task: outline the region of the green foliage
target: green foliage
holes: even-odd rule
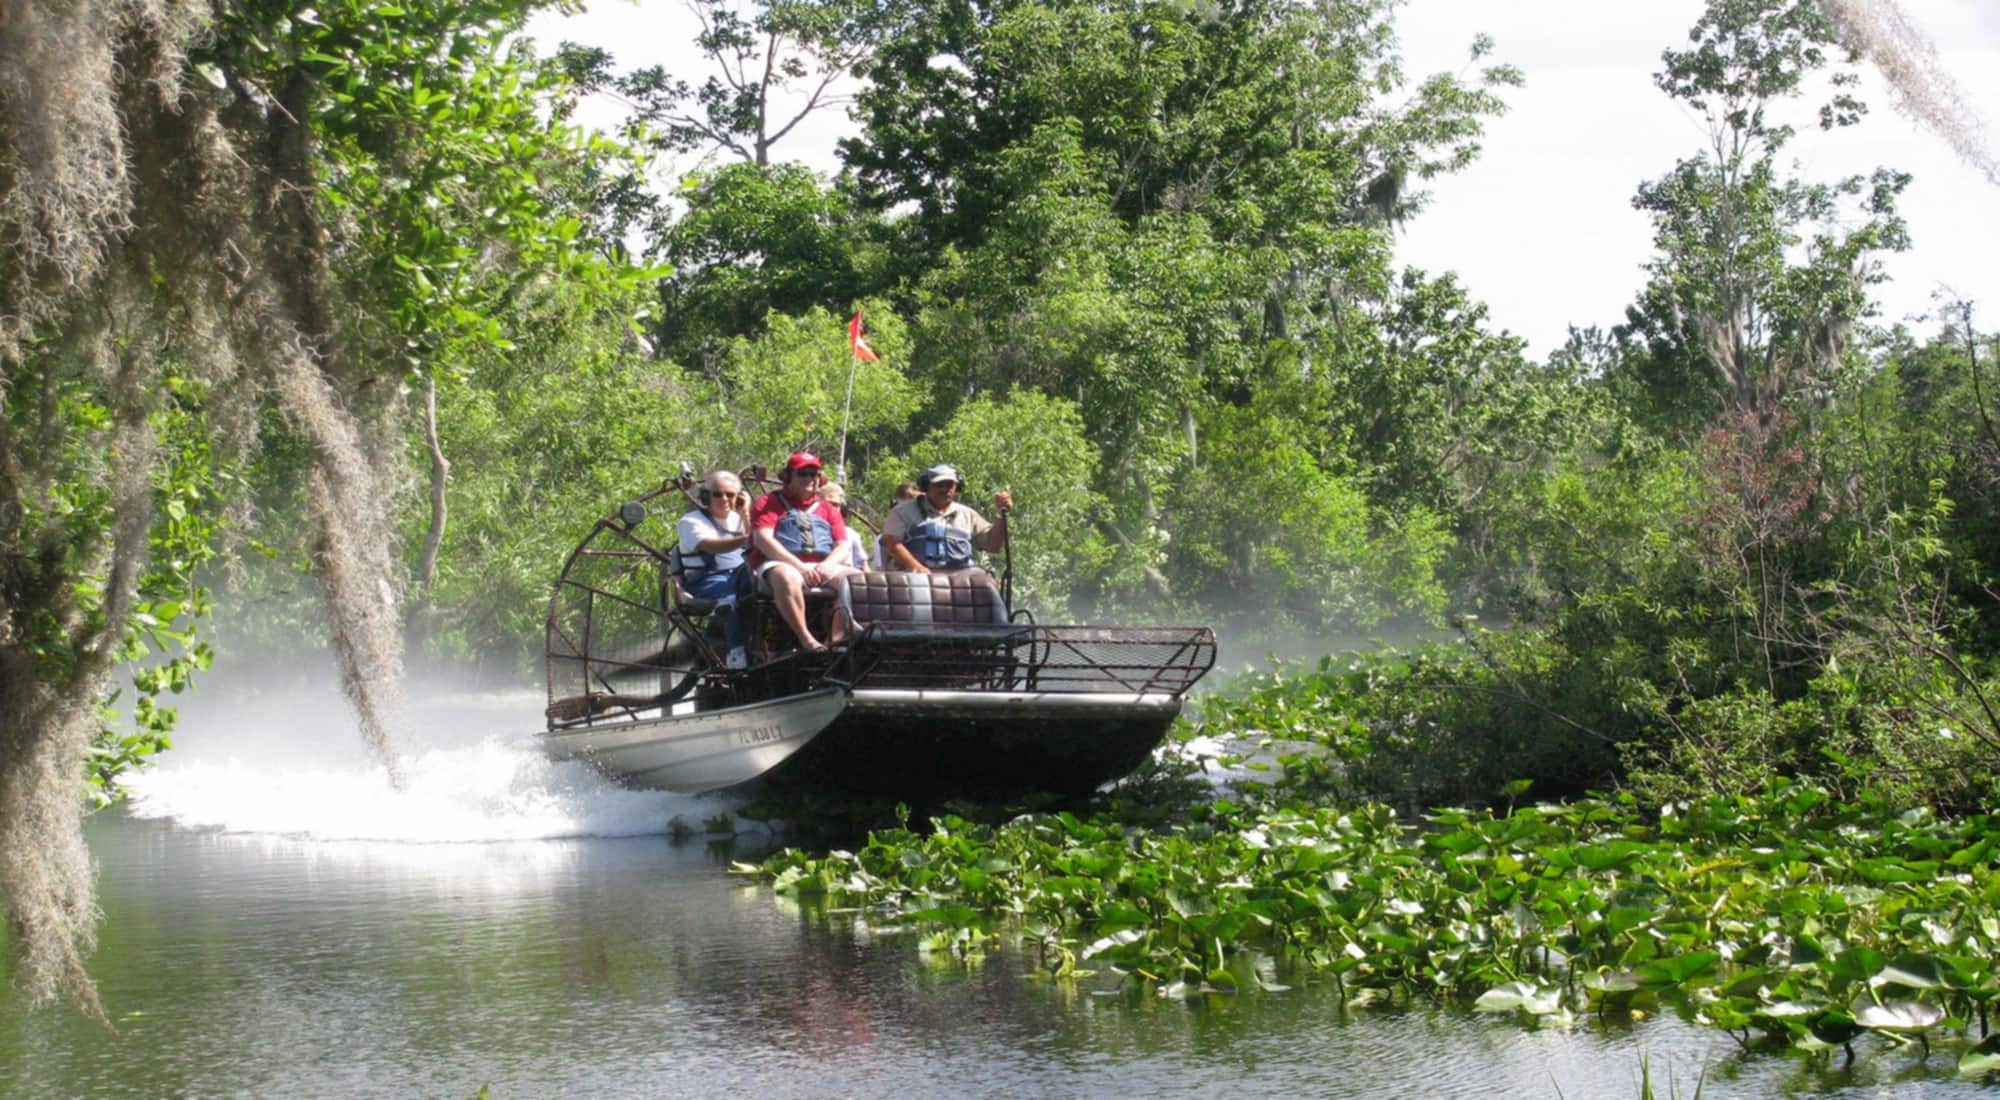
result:
[[[906,423],[921,404],[921,393],[897,365],[906,359],[904,327],[894,313],[864,306],[869,343],[880,356],[875,362],[854,358],[845,335],[847,317],[816,308],[797,316],[769,314],[761,335],[732,339],[723,351],[723,392],[736,454],[779,457],[800,449],[813,450],[831,465],[838,459],[844,422],[849,453],[862,451],[894,428]],[[852,373],[851,416],[847,382]]]
[[[1252,673],[1202,703],[1201,728],[1214,734],[1273,740],[1284,747],[1286,768],[1269,782],[1274,798],[1342,803],[1380,799],[1401,806],[1498,801],[1519,780],[1550,796],[1573,794],[1611,782],[1618,773],[1618,746],[1647,731],[1647,713],[1624,710],[1600,682],[1606,668],[1594,655],[1574,655],[1544,634],[1470,634],[1462,642],[1344,655]]]
[[[857,296],[862,281],[858,269],[870,262],[857,217],[843,194],[825,187],[808,169],[796,164],[762,166],[744,162],[685,178],[681,186],[688,210],[661,237],[656,249],[676,271],[662,286],[663,306],[657,328],[662,350],[675,358],[696,359],[727,334],[756,334],[773,311],[796,317],[815,307],[836,310]]]
[[[874,834],[862,849],[816,857],[786,852],[753,869],[783,893],[869,909],[901,922],[1017,937],[1046,976],[1067,981],[1106,967],[1158,995],[1281,993],[1296,978],[1331,980],[1346,1000],[1423,999],[1533,1017],[1630,1012],[1664,1002],[1702,1024],[1815,1050],[1873,1034],[1888,1042],[1936,1033],[1969,1057],[1984,1050],[1970,1029],[2000,995],[1988,957],[2000,923],[2000,881],[1994,877],[1990,817],[1950,820],[1804,784],[1782,785],[1758,797],[1709,798],[1644,816],[1629,797],[1526,807],[1501,815],[1442,810],[1411,826],[1380,805],[1327,809],[1220,802],[1174,829],[1149,832],[1067,814],[1026,816],[996,828],[941,818],[927,836],[896,829]]]
[[[226,491],[234,471],[217,461],[209,444],[210,430],[202,413],[203,393],[185,379],[168,378],[170,398],[155,418],[166,456],[153,466],[153,521],[147,533],[149,550],[124,631],[118,659],[129,669],[133,694],[129,726],[120,723],[115,691],[100,708],[107,720],[94,737],[86,765],[87,797],[100,804],[120,797],[119,778],[170,747],[178,711],[159,702],[163,695],[179,695],[192,688],[196,673],[209,668],[213,654],[208,644],[197,637],[199,627],[211,612],[209,593],[196,577],[202,565],[215,557]]]
[[[1018,605],[1030,607],[1046,619],[1067,609],[1073,578],[1088,574],[1111,554],[1092,520],[1104,504],[1091,485],[1098,454],[1085,438],[1083,419],[1074,403],[1030,390],[1017,390],[999,398],[983,394],[959,405],[951,419],[910,447],[905,454],[876,460],[866,483],[869,500],[886,506],[897,483],[913,480],[918,471],[941,461],[957,466],[967,483],[961,498],[990,521],[995,518],[991,494],[1001,489],[1011,491],[1016,504],[1008,522]],[[989,555],[987,565],[997,575],[1001,566],[997,556]]]
[[[100,804],[117,798],[119,777],[168,746],[176,711],[160,699],[184,692],[211,658],[195,632],[209,612],[208,593],[194,575],[212,556],[228,473],[211,455],[203,389],[172,371],[126,446],[150,450],[154,458],[137,483],[137,504],[123,500],[110,440],[116,432],[115,416],[68,357],[52,354],[18,364],[0,398],[0,431],[37,446],[16,455],[0,510],[0,640],[11,669],[29,666],[35,681],[74,702],[101,691],[93,674],[102,646],[131,675],[130,707],[120,711],[121,691],[108,691],[96,700],[99,717],[86,767],[89,797]],[[146,549],[121,569],[112,550],[115,538],[142,538]],[[129,586],[122,616],[114,610],[117,585]]]
[[[533,5],[514,0],[352,0],[305,10],[282,4],[233,5],[224,11],[213,45],[194,60],[230,88],[263,89],[310,129],[327,187],[316,197],[348,238],[350,267],[342,271],[351,306],[367,314],[353,334],[405,371],[458,369],[467,348],[506,345],[501,318],[517,279],[552,276],[603,285],[630,275],[600,262],[581,220],[562,202],[561,185],[582,166],[620,157],[623,151],[605,139],[588,137],[542,108],[562,90],[562,76],[508,43]]]
[[[1400,516],[1372,507],[1367,493],[1351,479],[1329,474],[1299,442],[1293,425],[1263,409],[1223,407],[1206,419],[1206,446],[1213,455],[1256,457],[1239,464],[1213,460],[1198,467],[1166,497],[1174,522],[1165,562],[1190,596],[1227,623],[1275,638],[1291,630],[1369,631],[1395,619],[1423,624],[1440,622],[1447,602],[1439,574],[1452,537],[1438,516],[1420,507]]]
[[[730,436],[713,386],[635,353],[625,323],[644,292],[603,303],[583,288],[559,284],[519,300],[511,315],[510,350],[473,360],[465,376],[439,387],[441,442],[452,463],[451,513],[425,627],[442,654],[513,676],[526,675],[540,655],[550,576],[600,515],[675,472],[683,459],[703,468],[740,461],[722,442]],[[412,544],[429,519],[422,500],[407,501],[402,522]]]

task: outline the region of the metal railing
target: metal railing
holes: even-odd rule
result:
[[[1054,693],[1184,694],[1213,666],[1216,655],[1214,632],[1199,626],[1132,627],[1009,623],[985,625],[868,626],[827,673],[855,689],[882,688]]]

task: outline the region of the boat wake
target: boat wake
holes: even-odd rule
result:
[[[703,819],[731,811],[733,803],[715,798],[619,788],[582,763],[552,763],[542,756],[530,732],[540,726],[540,693],[439,694],[412,702],[416,737],[402,748],[403,789],[391,789],[383,765],[362,747],[344,702],[307,691],[275,700],[241,699],[184,712],[173,748],[148,769],[128,777],[129,814],[186,827],[318,841],[366,841],[432,844],[655,835],[672,831],[676,817],[697,830]]]

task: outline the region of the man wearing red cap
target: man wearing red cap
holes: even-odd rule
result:
[[[847,529],[839,508],[819,497],[818,490],[823,481],[822,464],[816,455],[802,451],[791,455],[781,473],[781,488],[760,498],[751,514],[752,546],[750,562],[761,584],[772,593],[779,613],[806,650],[818,651],[826,646],[812,635],[805,618],[805,590],[811,587],[831,586],[840,576],[854,570],[826,559],[847,539]]]

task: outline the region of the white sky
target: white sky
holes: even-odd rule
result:
[[[1617,324],[1643,283],[1651,229],[1630,201],[1638,186],[1704,146],[1701,120],[1668,99],[1651,82],[1662,49],[1681,45],[1703,6],[1693,0],[1407,0],[1398,23],[1411,82],[1432,71],[1462,69],[1473,34],[1483,31],[1497,39],[1494,58],[1523,68],[1527,86],[1506,91],[1510,112],[1489,125],[1482,158],[1469,169],[1430,183],[1431,205],[1401,231],[1398,260],[1436,272],[1455,270],[1474,296],[1490,305],[1492,326],[1524,336],[1538,357],[1560,344],[1569,325]],[[1789,149],[1807,178],[1828,179],[1888,165],[1915,175],[1901,206],[1914,238],[1911,250],[1886,264],[1894,281],[1876,290],[1883,322],[1921,317],[1940,286],[1979,303],[1988,326],[2000,315],[2000,188],[1957,159],[1943,140],[1898,114],[1871,73],[1863,91],[1873,111],[1866,122],[1837,134],[1822,134],[1801,116],[1800,135]],[[528,30],[546,48],[566,39],[606,48],[622,69],[655,63],[696,80],[703,64],[692,46],[694,21],[679,0],[595,0],[580,17],[543,15]],[[1986,112],[1988,144],[2000,145],[2000,0],[1902,0],[1903,9],[1931,38],[1966,99]],[[837,166],[832,144],[852,126],[837,109],[809,120],[777,147],[777,154],[830,172]],[[617,118],[616,105],[599,102],[586,111],[586,120],[606,126]]]

